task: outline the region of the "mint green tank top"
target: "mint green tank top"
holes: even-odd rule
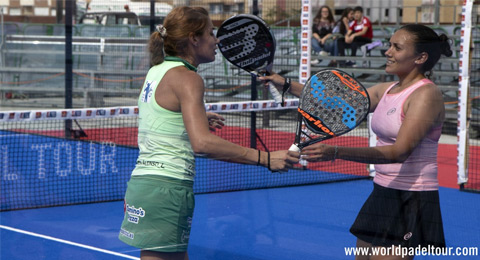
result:
[[[164,61],[164,62],[151,68],[148,72],[140,95],[138,100],[139,114],[138,139],[139,153],[135,168],[131,176],[150,175],[165,176],[183,180],[189,180],[193,181],[195,174],[195,157],[183,121],[182,112],[174,112],[163,108],[155,101],[155,93],[157,86],[168,70],[180,66],[184,66],[183,62],[171,61]]]

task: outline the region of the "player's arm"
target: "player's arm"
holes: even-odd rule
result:
[[[191,71],[181,74],[182,79],[181,83],[177,84],[174,91],[180,103],[182,113],[185,126],[194,152],[198,154],[204,154],[212,158],[240,163],[251,164],[257,164],[259,156],[258,150],[237,145],[223,139],[211,133],[209,129],[208,121],[203,101],[204,85],[203,81],[199,75]],[[298,161],[295,153],[284,151],[271,152],[270,161],[270,165],[273,170],[284,170],[290,167]],[[269,162],[267,152],[260,152],[260,164],[267,167]]]
[[[258,77],[258,79],[264,83],[265,84],[269,82],[272,82],[277,89],[278,89],[281,94],[282,92],[286,82],[286,78],[283,77],[277,74],[272,72],[271,75]],[[290,86],[288,89],[288,93],[289,93],[297,97],[299,97],[301,94],[303,87],[302,83],[291,81]]]
[[[380,83],[368,88],[367,91],[369,95],[370,101],[370,112],[374,112],[380,100],[383,96],[385,91],[387,90],[389,86],[390,86],[395,83],[393,82],[383,82],[385,83]]]

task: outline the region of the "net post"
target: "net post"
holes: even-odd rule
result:
[[[250,112],[250,147],[256,149],[256,122],[256,113],[257,112],[254,111]],[[251,100],[253,101],[257,100],[258,96],[256,84],[256,75],[251,74]]]
[[[250,147],[256,149],[256,112],[251,112],[250,115]],[[257,100],[258,95],[256,85],[256,77],[255,75],[251,75],[251,99],[252,101]],[[258,5],[258,0],[253,0],[252,5],[252,14],[256,16],[258,16],[259,12]]]
[[[65,1],[65,8],[65,108],[67,109],[72,108],[72,98],[73,90],[72,92],[73,82],[73,63],[72,50],[73,14],[74,6],[76,1]],[[71,138],[72,121],[67,119],[65,122],[65,138]]]
[[[262,126],[263,128],[268,127],[270,127],[270,115],[271,115],[270,111],[265,111],[263,112],[262,113]],[[268,92],[266,89],[263,89],[262,94],[262,98],[263,100],[267,100],[269,99]]]
[[[470,55],[472,24],[473,0],[464,1],[464,5],[462,11],[462,31],[461,49],[459,61],[459,97],[458,114],[457,137],[458,141],[457,148],[458,155],[457,164],[458,168],[457,177],[457,184],[460,186],[468,182],[468,152],[469,147],[468,132],[469,123],[468,114],[468,94],[470,86]]]

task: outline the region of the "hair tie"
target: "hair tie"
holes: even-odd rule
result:
[[[164,38],[167,36],[167,32],[165,27],[162,25],[158,25],[157,27],[156,25],[156,30],[160,35],[163,39]]]

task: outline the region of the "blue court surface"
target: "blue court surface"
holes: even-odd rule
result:
[[[190,259],[210,259],[214,260],[227,259],[286,259],[355,259],[345,255],[345,248],[354,246],[356,239],[348,230],[360,208],[372,189],[372,180],[363,180],[301,186],[197,195],[195,211],[189,249]],[[65,259],[75,260],[100,259],[139,259],[139,251],[135,248],[125,245],[117,239],[120,224],[123,217],[123,201],[0,212],[0,232],[1,246],[0,259],[4,260]],[[456,189],[440,188],[440,197],[447,243],[448,247],[480,247],[480,194],[462,192]],[[452,256],[448,257],[418,256],[414,259],[480,259],[478,256]]]

